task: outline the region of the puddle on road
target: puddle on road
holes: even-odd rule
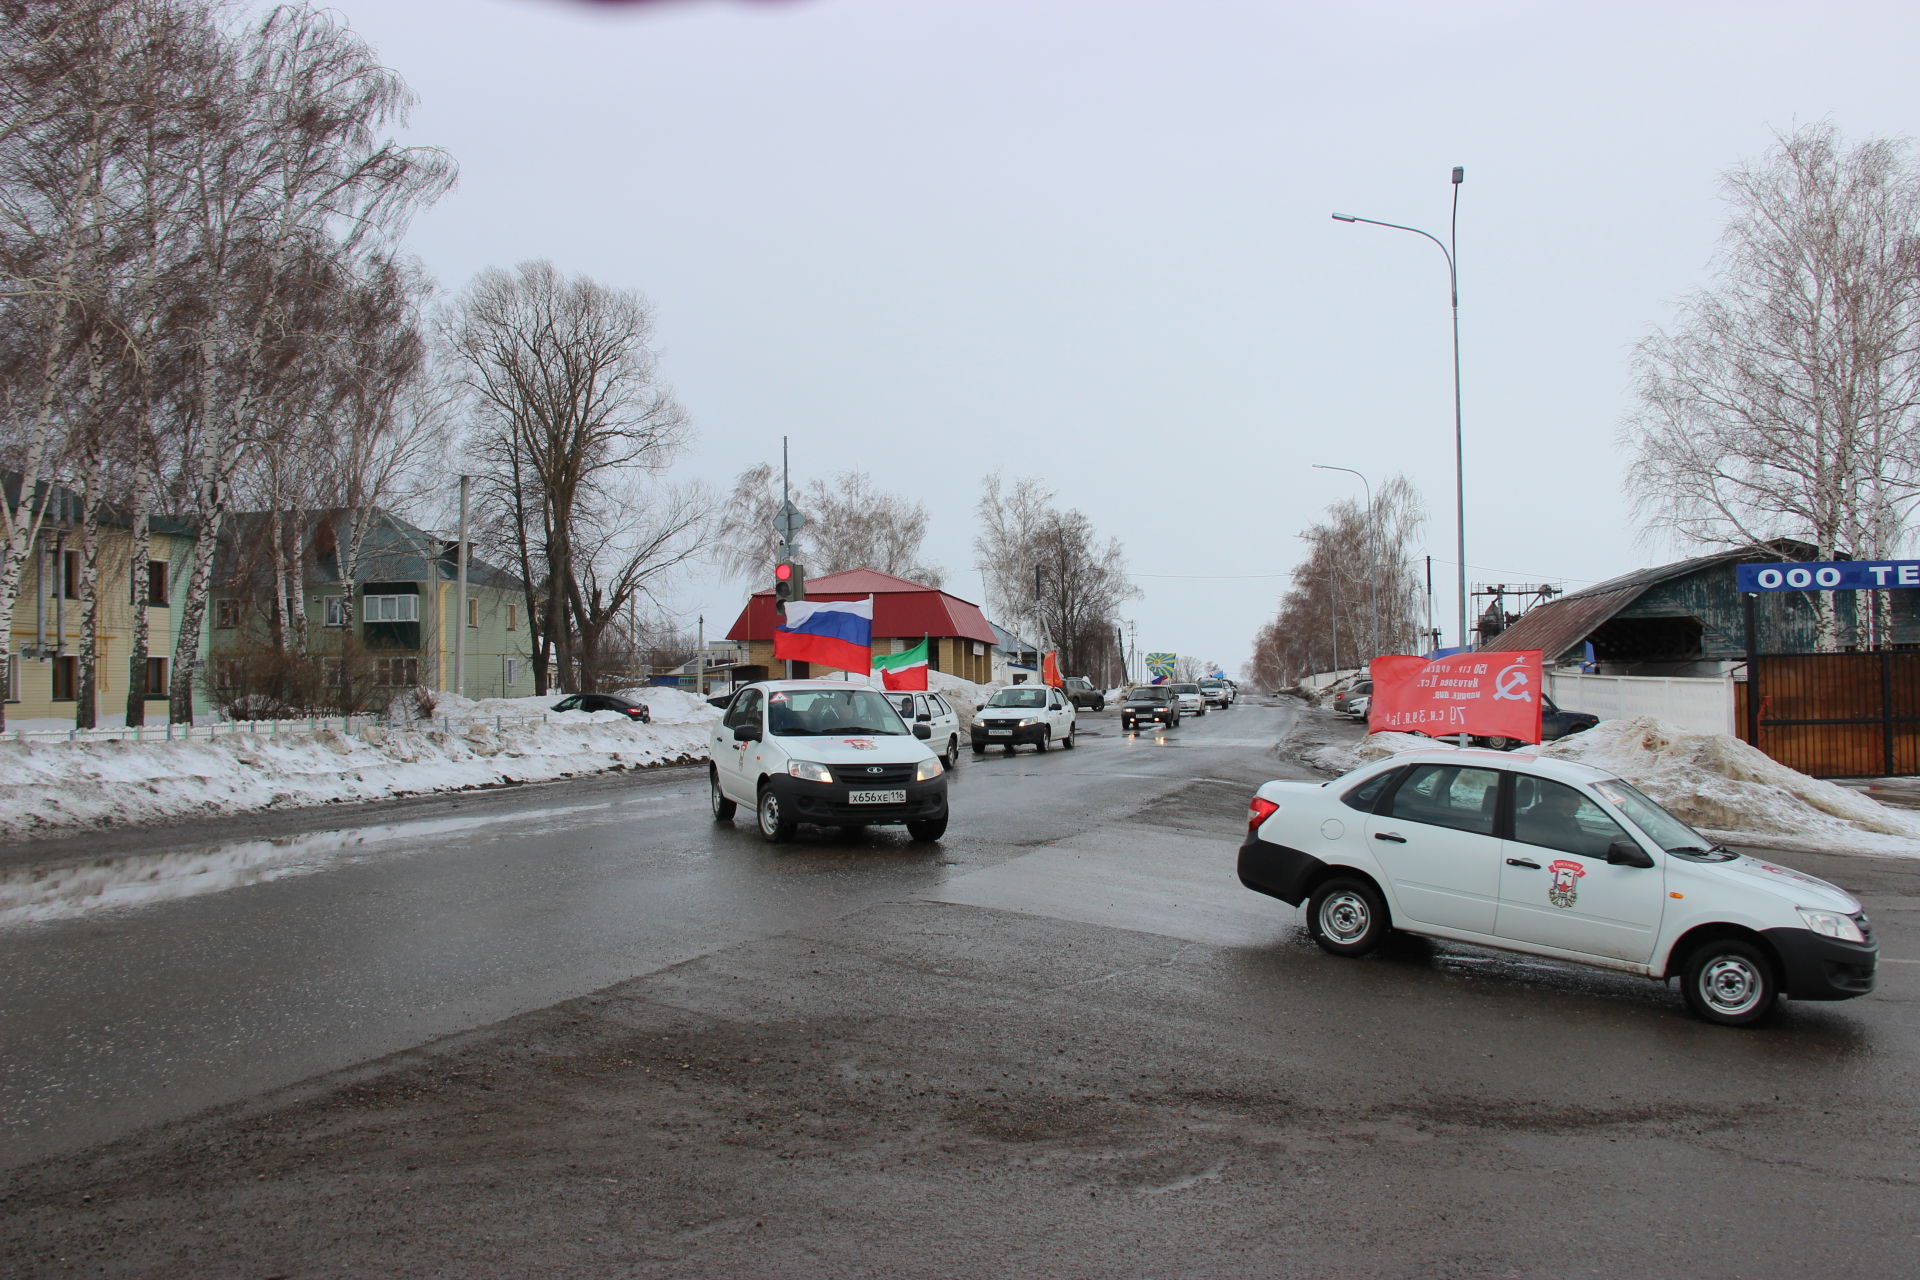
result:
[[[554,807],[507,815],[493,814],[422,820],[226,842],[201,848],[118,856],[51,867],[22,867],[0,872],[0,927],[62,920],[106,910],[132,908],[318,872],[369,856],[412,852],[441,837],[483,827],[510,828],[519,835],[536,835],[597,810],[630,812],[633,800]]]

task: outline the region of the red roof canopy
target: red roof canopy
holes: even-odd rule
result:
[[[871,569],[857,569],[811,578],[807,584],[807,600],[855,600],[871,594],[874,599],[873,635],[887,637],[957,637],[995,644],[995,636],[978,606],[935,588]],[[779,620],[771,587],[754,593],[727,635],[733,641],[771,641]]]

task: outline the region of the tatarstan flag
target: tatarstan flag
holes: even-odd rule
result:
[[[901,653],[893,655],[876,655],[872,660],[873,669],[881,673],[884,688],[891,690],[926,690],[928,686],[929,643],[924,636],[919,644]]]

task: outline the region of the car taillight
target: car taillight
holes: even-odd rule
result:
[[[1248,829],[1250,835],[1269,817],[1279,809],[1278,804],[1256,795],[1250,802]]]

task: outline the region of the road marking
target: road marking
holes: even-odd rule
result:
[[[1906,964],[1913,965],[1920,964],[1920,959],[1903,959],[1887,957],[1881,957],[1881,963]]]

